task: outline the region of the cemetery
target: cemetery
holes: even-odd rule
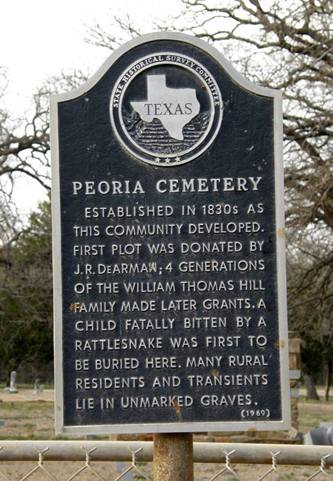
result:
[[[204,21],[188,31],[162,28],[150,34],[134,35],[130,25],[119,23],[133,38],[119,44],[99,67],[80,82],[65,77],[40,95],[37,106],[43,112],[33,117],[34,136],[16,137],[7,130],[6,113],[0,119],[0,181],[4,179],[0,201],[4,221],[0,247],[0,380],[0,477],[6,480],[118,480],[188,481],[289,479],[309,481],[329,474],[333,461],[333,404],[330,398],[333,364],[331,356],[332,325],[331,320],[332,279],[331,264],[332,192],[329,150],[332,126],[323,109],[317,106],[318,80],[311,73],[297,77],[299,54],[313,63],[313,43],[326,44],[326,20],[333,12],[324,0],[303,4],[304,23],[289,6],[271,1],[275,14],[264,10],[260,0],[231,1],[228,7],[212,5],[210,0],[182,0],[188,12],[200,12]],[[26,220],[15,218],[14,190],[20,172],[52,192]],[[252,71],[250,55],[244,64],[235,52],[230,61],[219,47],[221,39],[263,52],[275,52],[286,74],[274,72],[278,81],[268,80],[264,63]],[[216,16],[234,23],[236,28],[207,35],[205,29]],[[332,61],[328,38],[326,51],[316,61],[324,73],[318,82],[323,93],[327,66]],[[297,91],[306,81],[311,89],[312,100]],[[285,52],[297,66],[295,71],[284,64]],[[325,119],[311,124],[316,108]],[[245,33],[254,26],[261,41]],[[319,42],[315,28],[322,21],[323,28]],[[96,26],[95,39],[105,34]],[[44,168],[33,164],[38,157]]]

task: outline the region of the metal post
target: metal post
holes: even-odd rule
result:
[[[193,437],[192,433],[187,433],[185,434],[158,434],[154,435],[153,462],[153,477],[154,481],[193,481]]]

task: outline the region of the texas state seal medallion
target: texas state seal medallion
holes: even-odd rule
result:
[[[111,124],[122,146],[135,157],[149,164],[167,167],[187,163],[200,155],[212,144],[221,126],[223,111],[222,97],[215,79],[207,69],[192,58],[171,52],[151,55],[139,59],[125,70],[116,83],[111,96],[110,107]]]

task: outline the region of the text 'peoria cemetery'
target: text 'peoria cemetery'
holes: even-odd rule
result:
[[[280,99],[278,93],[252,86],[238,76],[215,51],[201,42],[178,34],[157,34],[133,42],[115,54],[82,90],[54,97],[52,106],[53,128],[56,331],[57,426],[66,432],[154,432],[201,431],[255,428],[263,429],[288,427],[288,408],[287,337],[284,281],[282,183],[280,151]]]

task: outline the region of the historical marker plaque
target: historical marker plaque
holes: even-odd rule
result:
[[[56,430],[72,433],[142,432],[174,432],[288,428],[289,411],[281,142],[281,98],[278,92],[254,86],[241,78],[217,51],[197,39],[177,34],[153,34],[133,41],[116,52],[87,84],[74,92],[53,97],[52,104],[55,324],[56,380]]]

